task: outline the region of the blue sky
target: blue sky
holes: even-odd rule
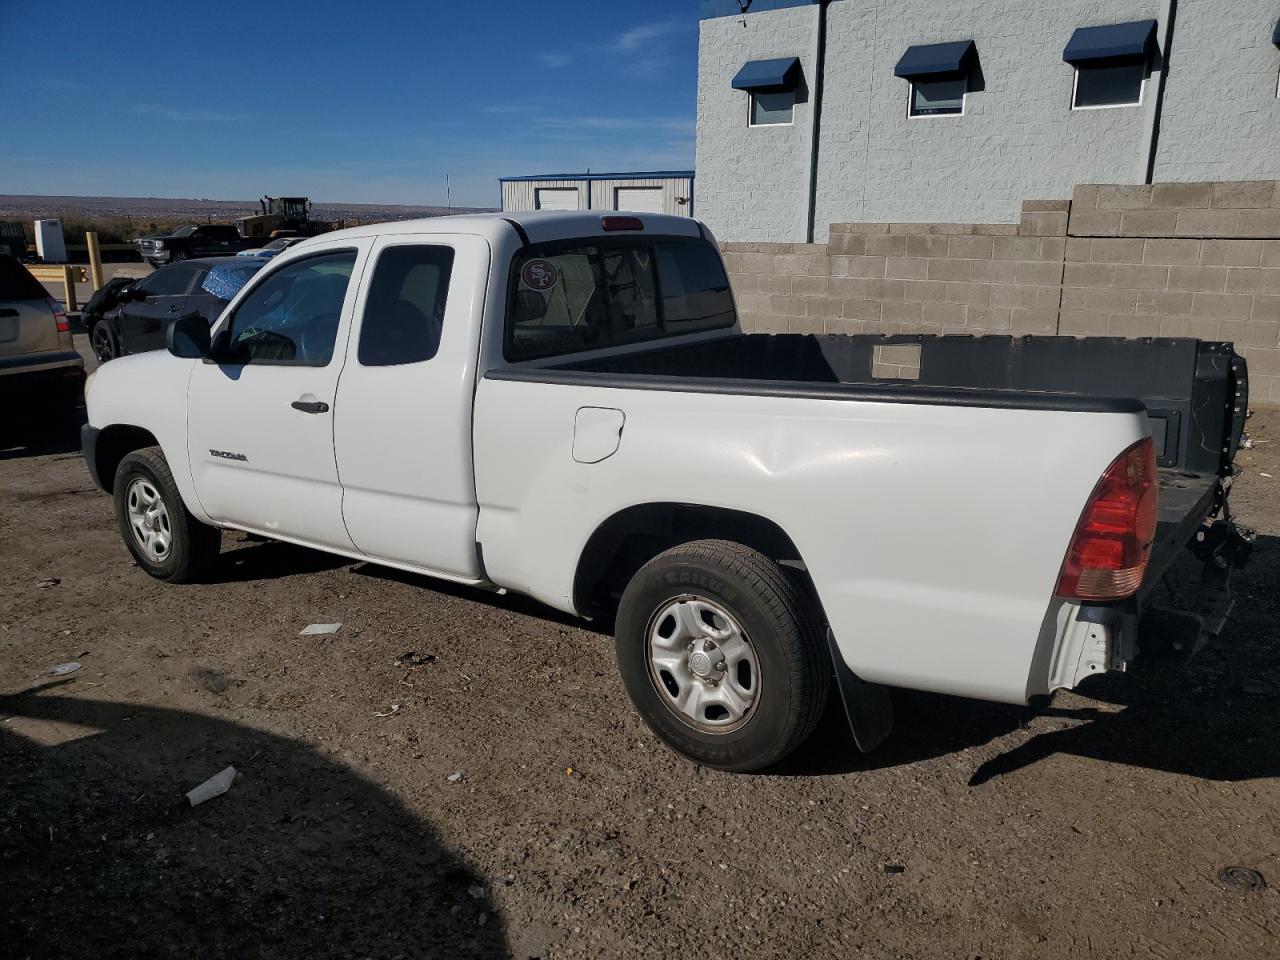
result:
[[[503,0],[387,0],[190,4],[0,0],[6,84],[0,99],[0,193],[253,199],[263,194],[306,194],[319,201],[443,204],[446,172],[452,176],[454,204],[496,205],[498,176],[553,172],[692,168],[694,151],[698,6],[696,0],[548,0],[538,3]]]

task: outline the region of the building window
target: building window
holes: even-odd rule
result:
[[[1090,64],[1080,64],[1076,68],[1072,108],[1077,109],[1141,105],[1147,72],[1146,63],[1139,61],[1112,65]]]
[[[801,70],[798,58],[792,57],[746,63],[733,78],[732,85],[734,89],[741,90],[748,94],[748,122],[750,126],[785,125],[793,123],[794,106],[800,98],[797,93],[802,84]]]
[[[1063,60],[1075,68],[1072,109],[1086,109],[1131,106],[1142,104],[1145,84],[1157,54],[1156,39],[1157,24],[1153,19],[1129,23],[1077,28],[1064,51]]]
[[[909,108],[909,116],[914,117],[940,116],[947,115],[962,115],[964,111],[964,100],[968,81],[962,78],[940,80],[924,79],[916,80],[911,83],[911,92]]]
[[[791,124],[793,120],[795,97],[794,91],[752,91],[750,97],[750,117],[749,122],[751,126]]]
[[[910,46],[895,66],[894,75],[909,82],[908,117],[958,116],[963,115],[966,95],[971,88],[970,79],[978,72],[976,45],[971,39],[935,44]]]

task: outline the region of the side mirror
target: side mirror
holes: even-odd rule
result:
[[[197,359],[209,356],[211,351],[210,328],[207,320],[198,314],[189,314],[176,318],[166,329],[166,347],[171,354],[180,358]]]

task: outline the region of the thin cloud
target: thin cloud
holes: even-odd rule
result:
[[[564,67],[572,62],[572,56],[564,53],[542,53],[537,56],[539,63],[544,67],[551,69],[556,69]]]
[[[237,123],[252,119],[252,114],[222,112],[199,109],[184,109],[152,104],[138,104],[133,107],[133,112],[140,115],[157,117],[174,122]]]
[[[540,117],[535,121],[540,125],[554,129],[573,130],[577,129],[622,131],[629,130],[658,130],[682,134],[692,134],[695,129],[695,122],[692,118],[676,117],[639,117],[589,116],[566,117]]]
[[[613,45],[616,49],[626,52],[635,52],[663,37],[689,28],[689,21],[685,18],[673,17],[638,25],[623,32],[615,37]]]

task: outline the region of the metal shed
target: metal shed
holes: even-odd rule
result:
[[[624,210],[693,216],[694,171],[648,171],[634,173],[562,174],[500,178],[502,210],[512,212],[545,209],[593,210]]]

